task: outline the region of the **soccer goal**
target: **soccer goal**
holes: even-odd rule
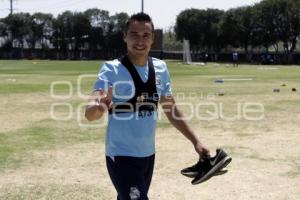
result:
[[[190,49],[189,40],[183,40],[183,61],[188,64],[191,64],[192,62]]]
[[[193,62],[191,56],[190,45],[189,40],[183,40],[183,62],[187,64],[200,65],[205,65],[205,63],[203,62]]]

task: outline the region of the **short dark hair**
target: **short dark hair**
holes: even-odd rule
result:
[[[154,26],[153,22],[151,18],[148,14],[140,12],[141,13],[138,13],[131,15],[129,19],[127,20],[125,28],[125,32],[127,32],[129,28],[130,23],[134,21],[145,22],[150,22],[154,33]]]

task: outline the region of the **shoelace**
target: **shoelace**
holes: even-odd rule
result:
[[[210,167],[210,164],[209,159],[204,159],[206,160],[199,160],[193,167],[197,168],[202,170]]]
[[[211,158],[211,156],[210,155],[206,155],[208,156],[203,159],[205,160],[199,160],[197,163],[190,167],[190,168],[195,169],[195,168],[199,170],[201,167],[202,166],[204,166],[204,164],[207,168],[207,164],[210,162],[208,162]]]

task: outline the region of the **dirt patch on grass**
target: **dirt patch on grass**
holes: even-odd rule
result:
[[[1,97],[0,102],[1,109],[0,111],[0,115],[1,127],[0,132],[7,132],[19,129],[27,126],[37,121],[49,118],[49,110],[47,110],[48,106],[50,109],[50,104],[52,100],[49,100],[49,94],[38,93],[36,94],[32,93],[30,94],[16,94],[8,95],[4,97]]]
[[[156,144],[156,161],[153,179],[149,194],[150,199],[159,200],[210,200],[214,199],[233,200],[279,200],[300,199],[300,145],[300,124],[300,109],[297,102],[300,102],[300,95],[283,93],[273,94],[270,87],[265,90],[271,92],[267,95],[263,94],[242,96],[234,89],[223,97],[217,97],[216,102],[223,102],[230,104],[241,101],[260,102],[266,106],[265,119],[258,121],[232,121],[216,120],[208,122],[204,121],[191,120],[190,123],[195,131],[212,150],[220,146],[232,156],[233,160],[228,168],[229,172],[223,176],[214,177],[205,183],[194,186],[190,183],[191,179],[185,177],[180,174],[180,170],[195,163],[199,159],[192,146],[178,131],[169,127],[164,117],[157,131]],[[28,150],[20,165],[16,168],[4,168],[0,173],[0,199],[66,199],[70,200],[79,199],[98,199],[107,200],[116,199],[116,194],[106,170],[104,151],[104,145],[98,137],[93,136],[90,141],[85,139],[81,144],[64,142],[59,145],[37,150],[33,148]],[[50,99],[48,94],[30,93],[32,94],[13,94],[0,99],[1,110],[0,114],[1,128],[0,133],[13,131],[49,119],[49,108],[51,103],[57,100]],[[64,125],[60,124],[50,125],[54,130],[67,131],[77,126],[73,121]],[[228,114],[234,114],[235,109]],[[194,100],[196,104],[198,99]]]
[[[157,149],[155,169],[152,185],[149,194],[150,199],[174,199],[178,200],[203,199],[267,199],[296,199],[300,198],[299,186],[299,157],[300,147],[296,144],[300,143],[298,135],[293,132],[300,129],[296,124],[288,130],[281,128],[278,123],[275,131],[260,133],[254,126],[252,131],[258,133],[248,137],[239,137],[236,133],[229,131],[225,132],[221,129],[215,128],[201,128],[193,127],[196,131],[212,149],[222,146],[233,157],[233,161],[229,167],[229,172],[222,176],[214,177],[205,183],[194,186],[190,183],[191,179],[184,177],[179,173],[181,169],[196,162],[197,156],[191,144],[173,128],[163,128],[158,130],[157,137]],[[0,191],[8,196],[9,191],[13,193],[13,188],[22,192],[40,197],[48,196],[53,197],[61,196],[57,199],[73,199],[71,193],[78,190],[82,193],[89,191],[89,199],[115,199],[115,192],[106,171],[104,155],[104,144],[92,142],[76,145],[44,151],[34,151],[29,159],[24,162],[22,167],[16,170],[8,170],[0,176]]]

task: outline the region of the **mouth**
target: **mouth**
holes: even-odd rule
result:
[[[145,47],[135,46],[134,45],[134,49],[138,51],[143,51],[147,49]]]

